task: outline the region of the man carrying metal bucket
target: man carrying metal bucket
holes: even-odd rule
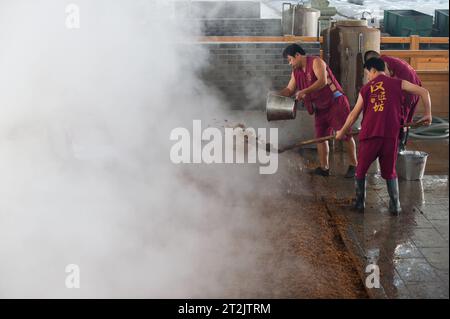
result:
[[[404,60],[394,57],[382,55],[375,51],[367,51],[364,55],[364,61],[374,57],[382,59],[385,63],[385,71],[386,75],[397,78],[401,80],[405,80],[419,86],[422,86],[421,82],[415,70]],[[412,122],[413,116],[420,97],[416,95],[404,92],[403,109],[403,116],[402,123],[408,123]],[[403,151],[407,143],[409,128],[405,127],[405,128],[400,129],[399,138],[399,151]]]
[[[385,76],[385,62],[379,58],[371,58],[366,61],[364,67],[368,72],[369,81],[360,91],[356,105],[348,117],[343,127],[336,134],[336,139],[344,139],[346,134],[358,117],[363,111],[363,118],[359,135],[359,142],[358,163],[356,171],[356,200],[354,208],[362,212],[365,207],[365,176],[372,162],[378,158],[380,165],[382,177],[386,180],[388,192],[390,198],[389,207],[390,212],[397,215],[401,210],[399,198],[398,182],[396,169],[398,138],[398,133],[402,125],[402,100],[404,92],[420,96],[424,102],[425,110],[425,116],[419,121],[430,124],[432,118],[431,113],[431,102],[428,90],[407,81]]]
[[[306,107],[311,115],[313,112],[315,116],[315,132],[316,138],[324,137],[330,135],[332,131],[341,128],[350,112],[350,106],[347,98],[344,94],[342,88],[327,65],[320,57],[312,56],[306,56],[305,52],[301,46],[297,44],[291,44],[283,50],[283,57],[287,59],[293,70],[290,81],[286,87],[277,94],[284,96],[292,96],[295,94],[296,100],[303,100]],[[325,176],[329,176],[329,151],[328,140],[327,141],[317,144],[320,166],[316,168],[314,172],[319,175]],[[354,178],[357,163],[355,142],[352,136],[346,135],[344,139],[349,160],[349,166],[345,178]]]

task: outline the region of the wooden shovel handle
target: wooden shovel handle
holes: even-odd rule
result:
[[[320,143],[325,141],[334,139],[336,135],[334,134],[332,135],[326,136],[324,137],[312,139],[296,143],[279,150],[278,152],[280,153],[285,151],[288,150],[307,145],[313,144]],[[359,134],[359,131],[354,131],[349,133],[347,134],[353,136]]]
[[[427,125],[427,121],[419,121],[415,122],[406,123],[401,127],[415,128]]]
[[[332,135],[331,135],[319,138],[302,141],[278,150],[278,153],[281,153],[287,150],[288,150],[307,145],[319,143],[329,140],[331,140],[335,138],[335,134],[334,134]],[[401,127],[407,127],[414,128],[426,125],[426,121],[417,121],[419,122],[414,122],[406,123]],[[360,131],[359,130],[357,131],[353,131],[347,134],[353,136],[358,135]]]
[[[332,134],[334,135],[331,135],[319,138],[308,140],[298,143],[298,146],[302,146],[312,144],[323,142],[329,140],[331,140],[335,138],[336,134]],[[354,136],[359,134],[359,131],[353,131],[346,134],[349,135]]]

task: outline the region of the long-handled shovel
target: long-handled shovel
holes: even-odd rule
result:
[[[320,143],[326,141],[335,139],[336,134],[334,133],[335,134],[319,138],[302,141],[277,150],[272,150],[281,153],[282,153],[288,150],[313,144]],[[402,125],[402,127],[405,127],[414,128],[426,125],[428,123],[425,121],[419,121],[417,122],[412,122]],[[359,131],[355,131],[348,133],[348,134],[352,136],[358,135],[360,131],[358,130]],[[267,143],[266,148],[267,151],[271,151],[271,145]]]
[[[403,125],[402,126],[402,127],[415,128],[427,125],[428,123],[428,121],[418,120],[420,121],[407,123]]]
[[[292,145],[290,145],[284,148],[278,149],[278,153],[282,153],[288,150],[301,147],[308,145],[319,143],[334,139],[336,135],[337,134],[333,134],[333,135],[326,136],[324,137],[307,140],[296,143]],[[359,134],[359,131],[355,131],[348,133],[348,134],[353,136]]]

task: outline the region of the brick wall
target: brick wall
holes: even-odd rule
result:
[[[203,35],[208,36],[282,36],[282,30],[281,19],[209,19],[199,21],[202,32]]]
[[[242,109],[265,110],[266,96],[269,90],[277,90],[286,86],[289,81],[291,73],[291,69],[282,55],[282,51],[289,43],[205,43],[198,44],[206,47],[210,54],[209,59],[209,66],[204,69],[202,73],[202,77],[205,83],[212,88],[219,91],[232,109]],[[305,43],[301,45],[309,55],[320,55],[320,43]]]
[[[256,19],[261,18],[261,6],[259,2],[251,1],[194,1],[190,2],[184,1],[174,2],[175,9],[175,13],[178,17],[185,18],[210,19],[231,19],[235,18]]]

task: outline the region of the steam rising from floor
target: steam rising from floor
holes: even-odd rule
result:
[[[79,0],[81,29],[66,29],[65,1],[46,1],[1,0],[0,5],[0,131],[0,297],[149,297],[250,297],[260,288],[257,280],[247,287],[235,286],[263,262],[263,256],[274,249],[268,241],[257,241],[271,225],[259,216],[260,205],[252,206],[249,196],[258,192],[260,178],[255,165],[237,167],[175,166],[169,161],[169,133],[174,127],[191,125],[193,119],[224,118],[223,104],[196,76],[208,59],[200,47],[187,45],[192,26],[172,20],[167,6],[161,1]],[[81,272],[81,289],[67,289],[65,267],[69,264],[78,264]],[[279,192],[273,189],[270,179],[266,179],[266,191]],[[300,270],[308,272],[309,264],[302,260]],[[269,296],[283,293],[266,291]]]
[[[208,113],[218,115],[220,101],[203,89],[203,85],[195,76],[205,58],[201,48],[179,44],[189,41],[189,26],[176,24],[164,2],[138,1],[126,5],[123,1],[97,1],[77,1],[80,11],[80,29],[66,29],[66,3],[58,1],[2,1],[0,13],[0,86],[0,170],[1,174],[0,225],[0,252],[3,260],[0,266],[1,297],[183,297],[219,295],[222,288],[218,281],[226,270],[220,262],[229,251],[227,229],[233,224],[220,208],[220,202],[214,201],[181,178],[179,171],[169,160],[169,133],[171,129]],[[66,264],[78,264],[81,271],[81,289],[65,289]],[[239,212],[240,223],[247,223],[245,212]],[[252,259],[238,257],[236,261],[243,265]],[[201,279],[192,280],[203,269]]]

